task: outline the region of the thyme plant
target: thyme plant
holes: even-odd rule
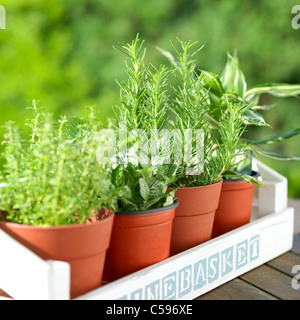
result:
[[[96,153],[98,142],[89,135],[83,134],[81,139],[77,139],[76,143],[66,138],[66,130],[68,123],[68,119],[64,117],[57,121],[53,120],[51,116],[38,110],[37,102],[33,102],[33,117],[28,123],[30,130],[29,135],[24,138],[20,135],[20,130],[11,122],[6,124],[4,141],[5,149],[3,155],[6,161],[3,174],[3,179],[6,184],[0,191],[0,210],[2,210],[1,220],[31,225],[48,226],[85,223],[90,217],[107,208],[114,209],[113,189],[108,169],[96,161]],[[94,133],[98,132],[98,124],[92,112],[89,119],[77,130]]]

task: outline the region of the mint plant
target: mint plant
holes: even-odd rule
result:
[[[6,131],[4,139],[5,150],[3,155],[6,161],[3,174],[3,179],[6,183],[5,187],[1,188],[0,199],[1,220],[31,225],[48,226],[85,223],[88,219],[104,209],[115,209],[114,190],[110,178],[110,174],[107,168],[96,161],[96,153],[98,142],[90,137],[98,132],[98,125],[94,115],[90,113],[90,118],[77,127],[78,133],[82,138],[75,142],[66,138],[67,118],[63,117],[55,122],[50,115],[40,112],[36,102],[32,104],[33,118],[29,120],[28,125],[30,129],[29,135],[25,137],[21,136],[20,131],[11,121],[4,126]],[[87,129],[92,134],[86,135]]]
[[[123,188],[124,193],[119,193],[118,206],[117,212],[133,212],[165,207],[168,206],[173,205],[174,199],[175,189],[171,190],[167,190],[168,186],[175,182],[177,180],[178,166],[174,165],[170,166],[160,165],[162,166],[144,166],[140,165],[138,166],[128,163],[126,166],[121,164],[112,170],[112,181],[119,191],[124,185],[127,189]]]

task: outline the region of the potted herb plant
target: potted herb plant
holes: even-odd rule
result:
[[[300,85],[280,84],[273,83],[269,84],[255,86],[248,89],[244,74],[240,68],[237,56],[232,56],[228,54],[228,59],[224,69],[220,76],[208,71],[202,70],[202,82],[207,92],[207,116],[209,119],[211,130],[215,130],[215,137],[219,138],[220,110],[228,108],[225,100],[236,101],[247,104],[249,107],[241,114],[245,131],[251,126],[268,126],[260,112],[262,110],[269,110],[271,106],[259,105],[259,99],[261,94],[269,94],[278,97],[288,97],[295,96],[300,94]],[[298,158],[282,155],[268,151],[260,147],[264,144],[268,144],[280,142],[295,136],[300,133],[300,129],[295,129],[288,132],[263,139],[255,140],[245,139],[247,143],[247,148],[242,156],[238,165],[233,163],[223,184],[222,189],[219,206],[216,213],[213,231],[213,237],[215,237],[249,222],[251,217],[252,206],[254,190],[255,185],[261,186],[256,177],[260,174],[252,170],[252,155],[261,155],[277,159],[285,159],[289,160]]]
[[[168,135],[160,136],[158,130],[162,127],[165,120],[167,93],[165,89],[169,72],[165,67],[161,66],[157,69],[151,65],[146,65],[144,61],[145,54],[144,43],[138,36],[129,44],[124,44],[121,50],[129,58],[126,62],[126,71],[129,79],[120,83],[121,104],[115,109],[117,121],[115,125],[115,132],[119,132],[117,154],[111,176],[113,185],[124,191],[119,194],[117,208],[115,214],[110,247],[107,253],[104,275],[104,281],[112,281],[165,259],[169,257],[172,227],[175,210],[178,204],[174,197],[174,190],[168,190],[169,185],[176,181],[178,172],[178,166],[174,164],[161,162],[159,152],[164,146]],[[153,152],[151,157],[150,149],[154,149],[158,152]]]
[[[96,161],[96,150],[99,142],[84,134],[75,142],[67,137],[69,126],[67,118],[62,118],[57,122],[50,116],[39,111],[35,101],[33,105],[34,118],[29,122],[30,130],[29,135],[23,138],[17,126],[10,122],[5,126],[6,130],[4,141],[5,149],[3,156],[6,161],[2,176],[5,186],[0,190],[0,228],[10,235],[43,259],[67,261],[70,265],[70,297],[73,298],[101,286],[106,251],[109,245],[114,215],[115,204],[113,195],[113,189],[107,168]],[[77,127],[79,131],[85,130],[84,125],[92,133],[98,131],[96,122],[91,113],[91,117],[81,128]]]
[[[184,177],[178,179],[174,185],[178,188],[175,195],[181,205],[176,210],[173,225],[171,247],[171,254],[175,254],[211,239],[213,224],[216,210],[218,207],[223,178],[223,176],[231,166],[234,159],[241,155],[246,146],[245,142],[241,139],[244,129],[240,114],[247,110],[248,105],[240,101],[224,100],[226,108],[218,108],[220,119],[218,128],[219,140],[214,138],[207,115],[208,108],[207,103],[207,94],[205,90],[201,73],[196,70],[196,64],[193,57],[200,49],[191,51],[196,43],[179,41],[181,46],[179,50],[173,45],[178,58],[172,58],[175,68],[174,100],[171,105],[175,115],[172,125],[181,132],[183,136],[188,132],[192,132],[191,136],[186,139],[192,147],[193,152],[190,157],[185,157],[182,168],[189,169],[189,173]],[[194,173],[192,168],[197,169]]]
[[[174,191],[167,191],[168,185],[175,180],[177,166],[170,167],[162,166],[158,167],[150,166],[137,166],[130,163],[126,165],[120,164],[113,171],[113,183],[120,188],[127,186],[127,192],[120,193],[118,209],[116,210],[110,246],[107,252],[107,258],[104,271],[104,281],[113,281],[158,262],[168,258],[170,255],[170,249],[172,226],[176,207],[178,206],[178,202],[174,200]]]

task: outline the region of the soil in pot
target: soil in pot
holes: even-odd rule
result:
[[[109,282],[113,281],[166,259],[170,256],[170,247],[172,227],[172,223],[175,213],[175,209],[178,205],[177,200],[173,205],[162,208],[136,212],[128,212],[116,213],[112,233],[110,246],[108,250],[105,264],[103,280]]]
[[[69,262],[71,271],[70,292],[71,299],[88,292],[101,286],[106,252],[109,245],[114,216],[113,212],[109,211],[105,213],[105,218],[99,219],[83,224],[44,227],[40,227],[13,223],[0,221],[0,228],[44,260],[55,260]]]
[[[219,205],[216,214],[213,228],[212,237],[216,237],[235,229],[246,224],[250,222],[252,209],[252,205],[254,193],[255,186],[241,179],[232,180],[228,180],[224,179],[222,187]],[[257,177],[260,173],[252,171],[252,177]]]
[[[176,191],[175,196],[178,200],[180,204],[176,209],[173,223],[171,245],[171,255],[174,255],[207,241],[211,239],[213,224],[216,210],[218,206],[222,183],[222,180],[218,182],[210,185],[194,187],[184,187],[180,188]]]

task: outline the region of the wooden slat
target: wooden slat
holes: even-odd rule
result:
[[[267,265],[292,277],[295,275],[292,272],[292,267],[295,265],[300,265],[300,255],[290,252],[288,252],[274,259],[267,263]]]
[[[280,299],[285,300],[300,300],[300,291],[293,289],[291,282],[293,278],[285,274],[266,265],[263,265],[259,267],[248,272],[240,277],[240,278],[257,287]]]
[[[300,254],[300,235],[298,234],[296,235],[294,235],[293,242],[293,246],[291,251],[297,254]]]
[[[242,280],[237,278],[195,299],[197,300],[278,300],[277,298],[261,290]]]

